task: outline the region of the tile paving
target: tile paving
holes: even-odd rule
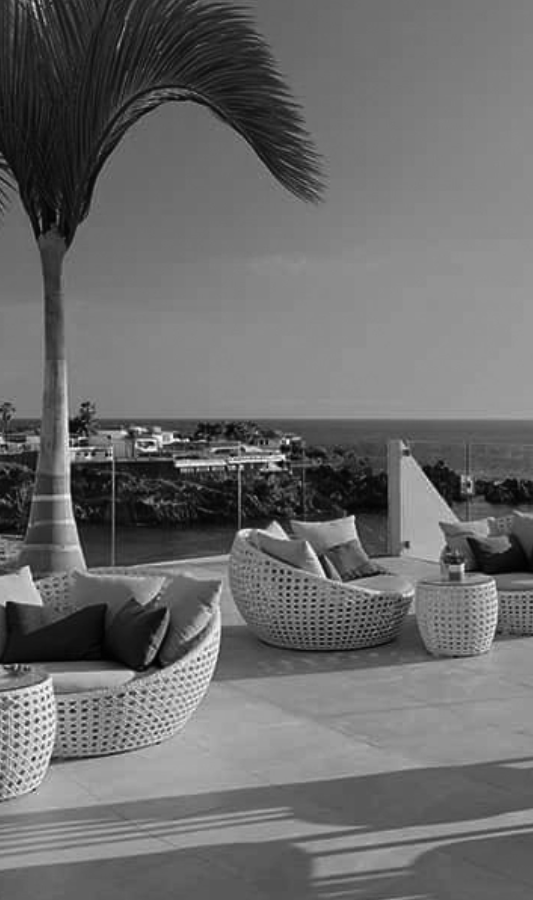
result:
[[[181,734],[155,747],[115,757],[54,763],[39,791],[0,805],[0,900],[59,900],[63,898],[121,900],[186,898],[248,900],[342,900],[530,900],[533,895],[533,706],[533,638],[498,638],[487,656],[436,660],[425,653],[411,614],[397,643],[356,652],[318,654],[285,651],[260,644],[243,625],[226,587],[223,599],[223,640],[217,672],[206,699]],[[198,574],[224,574],[225,559],[190,562],[183,567]]]

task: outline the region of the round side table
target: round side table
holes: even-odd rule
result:
[[[429,653],[436,656],[466,656],[482,654],[489,650],[494,639],[498,618],[498,598],[495,580],[486,574],[466,574],[461,581],[451,581],[445,578],[426,579],[419,581],[416,588],[415,607],[417,623],[424,644]]]
[[[0,800],[10,799],[33,790],[40,785],[47,771],[53,750],[56,728],[56,705],[50,676],[38,668],[26,667],[19,671],[0,667]]]

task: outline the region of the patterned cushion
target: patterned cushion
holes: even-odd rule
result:
[[[358,540],[352,540],[330,548],[324,551],[323,556],[327,561],[331,563],[343,582],[351,581],[364,577],[387,573],[384,569],[371,560]]]

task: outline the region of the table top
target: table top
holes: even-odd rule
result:
[[[421,579],[417,584],[421,586],[433,586],[441,588],[445,587],[454,588],[462,587],[469,588],[479,585],[486,585],[495,581],[492,576],[481,573],[466,573],[461,580],[452,580],[448,577],[442,576],[429,577]]]
[[[24,665],[18,669],[14,667],[0,665],[0,693],[24,689],[40,684],[48,680],[50,676],[45,670],[36,666]]]

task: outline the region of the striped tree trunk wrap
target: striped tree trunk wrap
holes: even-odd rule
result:
[[[86,567],[74,516],[71,494],[68,419],[68,387],[65,343],[64,299],[62,285],[62,270],[66,247],[65,241],[54,228],[38,239],[44,286],[44,383],[42,408],[40,449],[28,526],[19,561],[20,565],[29,565],[36,576]]]

